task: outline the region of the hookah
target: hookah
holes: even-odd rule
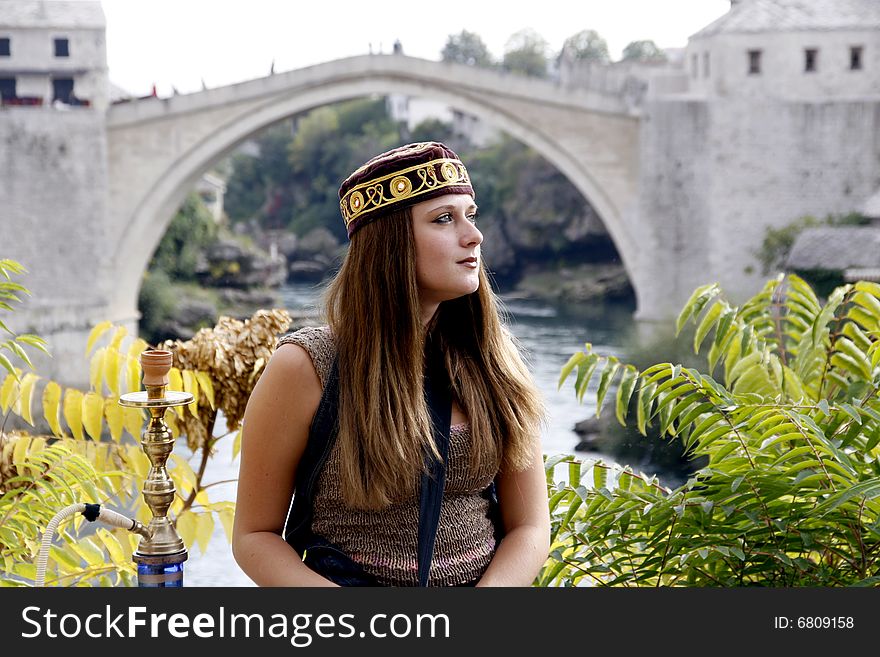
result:
[[[140,444],[152,464],[142,489],[143,496],[153,516],[147,527],[136,520],[95,504],[73,504],[60,511],[50,522],[43,536],[37,562],[36,586],[43,586],[49,549],[56,527],[65,518],[80,512],[89,521],[99,520],[109,525],[126,529],[141,536],[137,549],[132,557],[137,566],[139,588],[183,587],[183,563],[188,557],[184,542],[166,515],[176,494],[176,488],[166,469],[166,463],[173,449],[174,439],[164,419],[166,409],[191,403],[194,398],[190,393],[167,390],[173,354],[166,350],[147,350],[140,355],[145,391],[128,393],[121,396],[118,403],[122,406],[145,409],[151,414]]]

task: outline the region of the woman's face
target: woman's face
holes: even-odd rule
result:
[[[475,225],[477,208],[470,194],[449,194],[418,203],[411,208],[415,248],[417,283],[423,310],[430,319],[440,302],[457,298],[475,292],[479,287],[480,247],[483,237]]]

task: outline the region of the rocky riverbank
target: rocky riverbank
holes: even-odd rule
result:
[[[626,272],[621,263],[605,262],[571,265],[562,264],[556,265],[550,264],[548,269],[534,264],[525,272],[513,288],[513,296],[522,298],[546,301],[554,304],[565,303],[584,303],[601,300],[608,301],[624,301],[632,298],[633,292]]]
[[[156,326],[153,337],[165,339],[187,339],[200,328],[213,325],[221,314],[244,319],[260,308],[277,307],[282,303],[277,289],[286,282],[304,282],[317,283],[327,278],[343,259],[346,247],[326,228],[318,227],[301,236],[285,231],[261,231],[255,225],[239,224],[235,235],[221,239],[203,254],[197,267],[198,285],[174,286],[173,309]],[[596,249],[586,251],[597,261],[585,263],[574,262],[570,251],[565,259],[548,257],[546,252],[525,251],[503,258],[505,265],[501,271],[492,270],[499,285],[508,297],[545,301],[551,303],[587,303],[602,300],[618,301],[630,299],[633,293],[626,273],[620,261],[601,261],[609,255]],[[487,251],[487,262],[491,268],[500,254]]]

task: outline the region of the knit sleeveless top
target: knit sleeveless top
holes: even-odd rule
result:
[[[338,547],[386,586],[418,586],[418,524],[419,510],[418,485],[410,497],[380,510],[364,510],[351,508],[344,503],[339,486],[339,446],[336,442],[319,476],[315,489],[312,530]],[[471,435],[468,423],[451,426],[446,480],[429,579],[429,586],[454,586],[474,581],[482,575],[494,554],[496,544],[493,525],[488,515],[489,503],[481,494],[491,483],[496,473],[490,470],[471,475],[469,466]],[[323,388],[329,375],[336,353],[335,344],[329,327],[306,327],[283,337],[275,347],[290,343],[299,345],[308,352]],[[344,386],[344,372],[340,384]]]

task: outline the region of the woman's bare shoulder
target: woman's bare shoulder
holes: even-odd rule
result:
[[[284,336],[279,340],[276,346],[276,353],[285,347],[296,346],[300,347],[307,355],[316,374],[320,385],[323,386],[328,376],[336,355],[335,341],[328,325],[318,327],[305,327]]]
[[[286,342],[279,345],[271,357],[261,378],[268,377],[272,381],[282,385],[298,395],[303,393],[302,387],[312,388],[317,391],[319,395],[322,388],[311,354],[306,348],[294,342]]]

